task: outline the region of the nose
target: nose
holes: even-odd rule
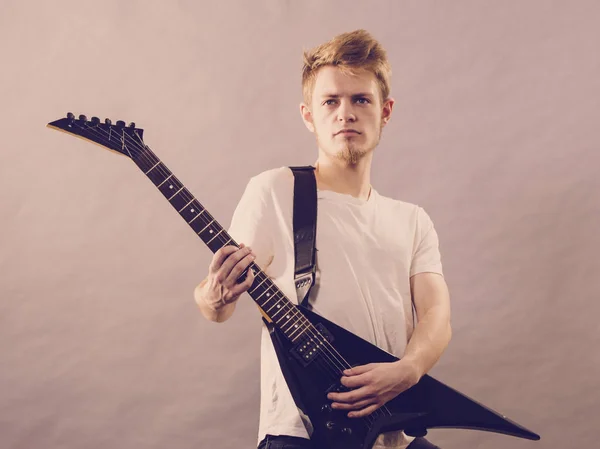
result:
[[[351,102],[344,99],[340,101],[340,105],[338,109],[338,121],[342,122],[346,121],[350,122],[352,121],[356,121],[356,117],[353,111],[353,108]]]

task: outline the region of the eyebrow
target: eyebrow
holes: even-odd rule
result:
[[[321,98],[340,98],[342,95],[334,93],[326,93],[321,95]],[[373,97],[372,93],[363,92],[361,93],[357,93],[352,95],[353,98],[360,97]]]

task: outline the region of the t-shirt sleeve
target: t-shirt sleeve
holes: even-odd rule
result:
[[[443,276],[438,236],[431,219],[422,207],[418,207],[415,241],[415,247],[411,263],[410,276],[425,272],[430,272],[442,274]]]
[[[271,205],[272,199],[269,186],[265,184],[264,178],[254,177],[250,179],[240,200],[234,211],[228,232],[238,244],[244,243],[247,246],[251,247],[256,256],[255,262],[264,270],[270,265],[273,257],[273,244],[269,228],[273,222],[272,217],[273,213]]]

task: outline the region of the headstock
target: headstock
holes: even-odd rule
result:
[[[133,122],[126,126],[125,122],[120,120],[113,124],[108,118],[102,123],[98,117],[92,117],[89,121],[85,115],[80,115],[77,119],[75,115],[69,112],[66,117],[46,124],[49,127],[79,137],[97,144],[105,148],[129,157],[133,159],[141,153],[146,147],[143,140],[143,129],[137,128]]]

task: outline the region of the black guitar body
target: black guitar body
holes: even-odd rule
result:
[[[256,278],[248,293],[256,303],[268,324],[282,370],[296,404],[309,418],[308,432],[318,449],[370,449],[380,433],[402,429],[409,435],[424,436],[429,428],[463,428],[495,432],[538,441],[539,436],[478,403],[427,375],[414,386],[401,394],[367,417],[350,419],[342,412],[331,409],[327,393],[334,390],[343,391],[339,382],[345,368],[377,362],[395,362],[397,358],[307,309],[295,306],[257,264],[251,263]],[[239,246],[218,222],[160,160],[143,141],[143,130],[119,120],[114,124],[107,118],[103,124],[99,118],[80,115],[78,119],[71,112],[66,117],[50,122],[47,126],[87,140],[131,159],[147,177],[213,253],[227,245]]]
[[[314,350],[316,355],[308,363],[300,357],[299,350],[307,346],[306,340],[294,345],[274,325],[269,327],[282,371],[298,408],[309,417],[312,428],[308,428],[312,440],[318,449],[370,449],[380,433],[401,430],[411,436],[424,436],[429,428],[462,428],[489,431],[530,439],[537,440],[539,436],[458,392],[429,376],[425,375],[418,383],[389,402],[382,408],[365,418],[347,418],[347,411],[334,410],[330,408],[331,401],[326,397],[329,391],[347,391],[340,383],[341,374],[335,367],[337,358],[342,358],[352,366],[381,362],[393,362],[399,359],[306,308],[299,306],[299,310],[330,342],[333,351]],[[306,349],[310,351],[310,343]]]

